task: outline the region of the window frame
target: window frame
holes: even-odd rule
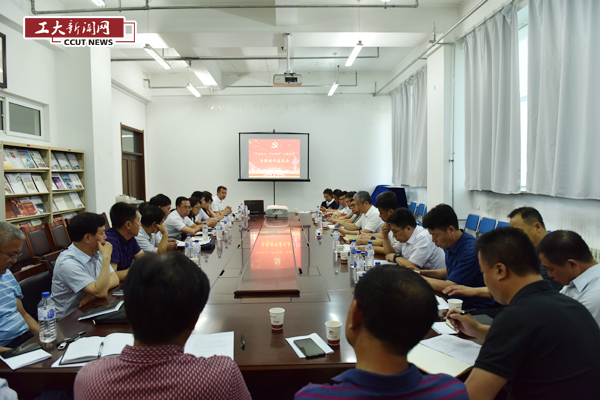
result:
[[[46,125],[47,112],[46,110],[47,106],[32,101],[17,99],[13,97],[5,95],[1,95],[0,98],[0,102],[2,102],[1,112],[0,116],[2,129],[0,131],[3,135],[28,139],[46,142],[48,141]],[[39,112],[40,136],[10,130],[10,111],[9,113],[10,104],[13,104],[35,110]]]

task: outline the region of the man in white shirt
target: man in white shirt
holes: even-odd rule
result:
[[[152,253],[163,254],[166,250],[176,248],[176,239],[169,239],[167,231],[163,224],[166,218],[164,211],[155,206],[147,204],[141,210],[141,228],[136,238],[136,240],[141,249],[146,253]],[[160,238],[156,233],[161,232]]]
[[[354,215],[351,209],[351,202],[355,192],[344,192],[339,195],[340,205],[344,207],[338,210],[330,212],[331,216],[328,219],[329,222],[334,223],[345,222],[351,219]]]
[[[388,226],[387,221],[388,217],[399,207],[395,193],[391,191],[387,191],[378,195],[376,199],[376,206],[379,212],[380,217],[384,223],[382,227],[382,232],[378,233],[363,233],[360,239],[356,240],[359,246],[359,250],[363,251],[364,247],[363,246],[368,244],[370,240],[376,253],[381,254],[387,254],[383,246],[383,241],[384,233],[388,231],[387,235],[392,245],[396,245],[397,242]]]
[[[203,228],[195,223],[187,216],[190,214],[191,208],[189,199],[184,197],[178,197],[176,200],[176,210],[170,213],[164,223],[169,238],[176,239],[180,239],[182,234],[194,236],[199,231]]]
[[[411,211],[406,208],[399,208],[392,213],[387,219],[387,223],[384,227],[384,233],[388,230],[392,232],[397,241],[395,245],[390,241],[388,235],[384,234],[383,241],[387,261],[394,261],[399,265],[415,270],[435,270],[445,268],[445,254],[443,250],[435,245],[428,231],[422,227],[417,225],[415,218]]]
[[[363,214],[363,217],[353,224],[355,226],[343,226],[347,229],[352,229],[356,230],[358,234],[365,233],[380,233],[384,222],[380,217],[379,212],[372,204],[371,196],[365,191],[359,191],[354,196],[354,200],[356,204],[358,211]]]
[[[548,275],[565,286],[561,289],[561,293],[582,303],[590,312],[600,326],[600,265],[593,257],[585,241],[575,232],[563,230],[558,230],[547,234],[538,245],[537,250],[541,261],[548,271]]]
[[[211,210],[217,214],[221,215],[223,214],[227,214],[231,212],[231,208],[229,206],[225,206],[223,201],[227,195],[227,188],[223,186],[219,186],[217,189],[217,193],[216,196],[212,196],[213,201],[211,206]]]
[[[205,200],[205,195],[201,192],[193,192],[197,195],[189,197],[191,208],[189,218],[196,224],[202,226],[206,223],[208,227],[215,227],[217,222],[218,222],[218,218],[212,218],[205,212],[205,208],[209,209]]]

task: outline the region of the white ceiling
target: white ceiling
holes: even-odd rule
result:
[[[113,59],[141,58],[148,59],[148,55],[142,48],[147,42],[166,57],[286,57],[284,33],[290,31],[290,53],[292,57],[344,57],[340,58],[292,60],[292,71],[299,73],[334,73],[339,64],[340,73],[382,73],[390,75],[415,48],[423,45],[433,38],[433,25],[438,34],[447,31],[459,18],[459,7],[464,0],[420,0],[418,8],[331,8],[164,10],[71,14],[65,15],[122,15],[137,22],[137,43],[133,45],[117,45],[110,51]],[[171,62],[172,70],[163,70],[156,61],[135,61],[152,76],[173,74],[188,75],[193,73],[206,85],[222,86],[228,75],[240,76],[260,73],[266,83],[272,79],[272,74],[284,72],[288,66],[284,60],[221,60],[215,61],[193,60],[191,71],[186,62],[178,61]],[[357,0],[150,0],[150,7],[185,5],[264,5],[287,4],[312,5],[355,5]],[[91,0],[59,0],[66,9],[97,9]],[[107,7],[140,7],[145,6],[145,0],[105,0]],[[373,58],[358,58],[351,67],[344,67],[346,59],[359,39],[364,45],[359,57],[369,56]],[[45,0],[36,0],[37,10],[55,9]],[[391,0],[389,5],[414,5],[414,0]],[[382,5],[381,0],[361,0],[360,5]]]

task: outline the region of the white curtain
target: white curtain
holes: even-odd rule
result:
[[[598,68],[600,64],[600,0],[555,0],[551,1],[529,0],[528,91],[528,139],[527,190],[533,193],[573,198],[600,199],[600,180],[597,176],[600,145],[600,80]]]
[[[405,82],[397,89],[392,92],[392,146],[393,174],[392,178],[395,185],[410,185],[410,90],[409,83]]]
[[[410,186],[415,187],[427,187],[427,69],[423,68],[414,76],[412,89],[413,91],[412,116],[412,140],[411,163],[411,175]]]
[[[465,65],[465,161],[466,187],[470,190],[489,190],[500,193],[520,193],[520,107],[518,53],[518,25],[516,9],[513,5],[509,5],[466,36],[464,49]]]

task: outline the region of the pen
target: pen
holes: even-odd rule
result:
[[[241,336],[241,348],[244,349],[245,349],[245,341],[243,333]]]
[[[98,358],[102,357],[101,356],[101,355],[103,348],[104,342],[101,342],[98,353]]]
[[[461,315],[466,315],[471,313],[475,311],[477,309],[467,309],[469,310],[464,310],[459,313]]]

